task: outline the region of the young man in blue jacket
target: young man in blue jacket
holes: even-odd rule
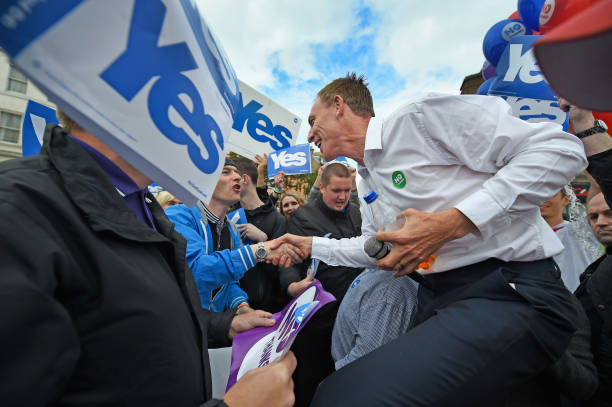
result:
[[[276,243],[272,240],[247,246],[242,245],[240,235],[234,224],[227,219],[226,215],[232,205],[240,200],[241,184],[241,175],[233,160],[227,159],[210,202],[207,206],[200,201],[195,207],[189,208],[184,205],[176,205],[167,209],[166,213],[170,220],[175,223],[177,231],[187,239],[186,257],[195,279],[203,308],[213,311],[222,311],[235,308],[240,312],[250,311],[247,294],[240,288],[239,281],[245,273],[259,262],[268,261],[277,253],[284,253],[298,261],[300,256],[290,247],[283,245],[277,249],[269,250]]]

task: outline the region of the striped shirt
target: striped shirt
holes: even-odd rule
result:
[[[409,329],[412,316],[416,307],[417,285],[412,279],[404,277],[400,278],[394,278],[391,272],[374,269],[367,269],[354,280],[344,297],[338,311],[332,335],[332,345],[331,352],[337,370],[398,337]]]

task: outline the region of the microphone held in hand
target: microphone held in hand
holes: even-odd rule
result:
[[[372,215],[382,219],[385,225],[384,230],[389,233],[403,228],[406,220],[405,216],[398,216],[399,211],[392,205],[382,202],[375,191],[371,190],[362,197],[372,214]],[[378,241],[374,235],[365,241],[364,246],[364,250],[369,256],[378,260],[382,259],[391,251],[392,247],[391,243]],[[416,271],[412,271],[408,276],[416,282],[433,291],[432,283],[424,278],[425,277]],[[430,263],[421,263],[428,268]],[[433,257],[435,262],[435,255],[429,257]],[[398,176],[404,177],[401,173]]]
[[[365,241],[364,246],[364,251],[371,257],[379,260],[385,257],[391,250],[392,246],[390,243],[377,240],[375,236],[371,236]],[[416,282],[433,291],[433,285],[421,274],[416,271],[413,271],[406,275]]]
[[[364,246],[364,250],[369,256],[378,260],[383,258],[390,252],[391,248],[391,244],[387,242],[382,242],[377,240],[375,236],[371,236],[365,241]]]

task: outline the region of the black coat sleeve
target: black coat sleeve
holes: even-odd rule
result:
[[[588,157],[589,164],[587,170],[598,183],[603,193],[608,206],[612,208],[612,149]]]
[[[223,400],[213,399],[199,406],[202,407],[228,407],[228,406]]]
[[[555,387],[563,394],[574,400],[587,400],[594,394],[598,387],[598,377],[591,347],[590,322],[581,304],[573,294],[571,297],[577,309],[579,322],[577,330],[573,335],[570,341],[568,348],[558,361],[548,369],[549,376],[555,384]]]
[[[4,406],[44,406],[52,404],[60,396],[76,365],[80,354],[80,346],[77,332],[68,311],[57,298],[59,293],[56,271],[59,267],[67,268],[74,267],[69,256],[58,246],[48,244],[50,236],[25,214],[18,214],[19,210],[6,203],[0,203],[0,210],[3,214],[0,218],[0,257],[2,261],[0,276],[0,324],[2,331],[0,338],[0,378],[0,399]]]
[[[308,194],[307,199],[307,203],[309,203],[313,202],[318,199],[321,195],[320,191],[320,187],[314,186],[312,186]]]
[[[278,212],[274,212],[275,219],[275,223],[273,231],[272,232],[270,237],[269,235],[269,240],[279,237],[287,233],[287,222],[285,218]]]
[[[235,315],[235,309],[230,309],[223,312],[213,312],[203,309],[202,308],[203,318],[206,322],[207,326],[207,330],[208,348],[217,348],[231,346],[231,341],[228,336],[229,334],[231,323]]]

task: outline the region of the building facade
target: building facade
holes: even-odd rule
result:
[[[55,105],[49,102],[46,96],[37,88],[18,70],[12,65],[8,56],[4,53],[0,51],[0,161],[21,157],[22,153],[22,136],[21,131],[24,115],[28,100],[30,99],[55,109]]]

